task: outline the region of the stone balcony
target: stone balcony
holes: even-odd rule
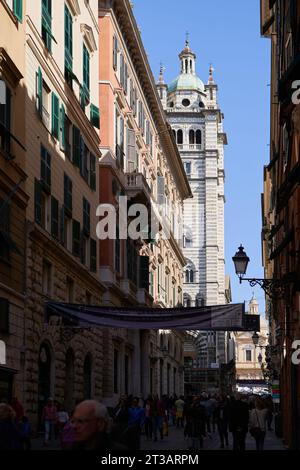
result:
[[[203,145],[201,144],[178,144],[178,147],[179,151],[199,151],[203,150]]]
[[[149,202],[151,198],[151,190],[143,174],[139,173],[131,172],[133,173],[125,173],[125,188],[126,194],[130,199],[135,198]]]

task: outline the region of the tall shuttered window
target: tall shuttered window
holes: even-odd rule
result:
[[[72,241],[73,239],[72,247],[72,251],[74,256],[80,256],[80,247],[81,241],[80,224],[78,221],[74,220],[73,221],[73,234]]]
[[[67,80],[70,80],[70,72],[72,72],[73,68],[73,35],[72,20],[72,16],[67,6],[65,4],[65,76]]]
[[[83,102],[86,106],[89,103],[90,99],[90,55],[84,43],[83,45],[83,91],[82,89],[83,97]]]
[[[11,94],[9,89],[4,81],[0,79],[0,147],[8,156],[10,153],[11,130],[10,126],[11,120]]]
[[[57,199],[52,196],[51,199],[51,233],[54,238],[59,239],[59,204]]]
[[[90,155],[90,180],[89,184],[91,189],[95,191],[96,189],[96,159],[95,155],[91,154]]]
[[[65,173],[64,176],[64,204],[65,214],[71,217],[72,215],[72,181]]]
[[[100,112],[98,107],[93,104],[91,104],[90,109],[90,120],[93,126],[99,129],[100,129]]]
[[[14,14],[20,23],[21,22],[23,21],[23,0],[13,0],[13,10]]]
[[[52,20],[51,16],[52,10],[52,0],[42,0],[42,38],[45,45],[50,52],[52,51]]]
[[[50,193],[51,189],[51,156],[43,146],[41,146],[41,181],[43,190],[44,190],[48,193]]]
[[[94,239],[90,239],[90,269],[92,272],[96,272],[97,270],[97,243]]]
[[[59,137],[60,119],[60,117],[59,112],[60,114],[59,107],[59,100],[56,94],[54,93],[52,93],[52,125],[51,127],[53,136],[58,139]]]
[[[84,198],[83,199],[83,231],[86,236],[89,236],[90,234],[90,205],[88,201]]]

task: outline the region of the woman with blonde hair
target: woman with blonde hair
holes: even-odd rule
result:
[[[264,444],[266,433],[266,426],[268,411],[262,398],[257,397],[255,401],[255,407],[251,410],[250,414],[249,425],[249,431],[252,436],[256,442],[256,450],[260,451],[264,449]]]

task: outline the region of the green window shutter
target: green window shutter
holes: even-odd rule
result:
[[[83,45],[83,83],[87,90],[90,90],[90,58],[89,53],[84,43]]]
[[[39,115],[42,116],[43,99],[42,94],[43,82],[42,71],[40,67],[39,66],[36,76],[36,105]]]
[[[97,272],[97,243],[94,239],[90,239],[90,270],[93,272]]]
[[[42,38],[47,49],[51,52],[52,48],[52,39],[54,39],[52,33],[52,19],[51,14],[52,8],[52,4],[51,0],[42,0]]]
[[[18,20],[18,21],[22,23],[23,19],[23,1],[21,0],[13,0],[13,10],[14,14]]]
[[[74,220],[73,221],[73,233],[72,242],[73,240],[72,247],[72,251],[74,256],[80,256],[80,245],[81,237],[80,228],[80,224],[78,221]]]
[[[74,165],[80,168],[80,133],[79,129],[75,126],[73,126],[73,161]]]
[[[117,71],[118,65],[118,60],[117,62],[118,56],[118,41],[116,36],[114,36],[113,39],[113,67],[115,71]]]
[[[54,93],[52,93],[52,135],[57,138],[59,137],[59,100],[56,94]]]
[[[91,103],[90,110],[90,120],[93,126],[99,129],[100,129],[100,112],[98,107],[92,104]]]
[[[86,239],[83,231],[81,232],[80,241],[80,257],[81,263],[85,265],[86,263],[86,253],[87,239]]]
[[[64,247],[65,243],[65,211],[64,207],[62,207],[60,213],[60,223],[59,227],[60,227],[60,242]]]
[[[80,134],[80,152],[79,167],[81,176],[84,178],[85,172],[85,163],[86,157],[84,140]]]
[[[84,198],[83,199],[83,231],[85,235],[89,236],[90,234],[90,205],[88,201]]]
[[[44,190],[49,193],[51,190],[51,156],[43,146],[41,146],[41,179],[42,185]]]
[[[91,154],[90,155],[90,188],[95,191],[96,189],[96,159],[95,155]]]
[[[60,149],[63,151],[65,151],[66,146],[65,131],[65,122],[66,120],[65,109],[63,105],[61,105],[60,112],[59,123],[60,133],[59,137],[60,143]]]
[[[72,181],[65,173],[64,175],[64,206],[66,215],[72,216]]]
[[[35,222],[41,225],[42,221],[42,191],[41,184],[39,180],[35,179],[34,191],[35,211]]]
[[[59,237],[59,204],[57,199],[52,196],[51,199],[51,233],[54,238],[58,239]]]
[[[70,12],[67,6],[65,4],[65,75],[68,76],[68,71],[72,71],[73,67],[73,36],[72,21],[72,17]]]

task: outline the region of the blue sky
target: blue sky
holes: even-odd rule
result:
[[[226,194],[225,219],[225,237],[226,271],[231,277],[233,302],[249,301],[254,290],[262,314],[264,309],[264,291],[259,288],[252,289],[247,282],[239,284],[231,259],[241,242],[250,258],[246,277],[263,277],[261,257],[261,194],[263,190],[263,166],[269,162],[269,122],[270,44],[268,40],[260,36],[260,11],[259,0],[216,0],[209,2],[202,0],[134,0],[134,12],[141,31],[144,44],[155,78],[158,77],[160,62],[166,67],[165,78],[167,84],[180,73],[178,55],[184,46],[187,31],[189,32],[190,46],[197,55],[197,74],[207,84],[209,65],[213,64],[215,81],[219,87],[219,104],[225,116],[224,125],[229,145],[225,148]]]

